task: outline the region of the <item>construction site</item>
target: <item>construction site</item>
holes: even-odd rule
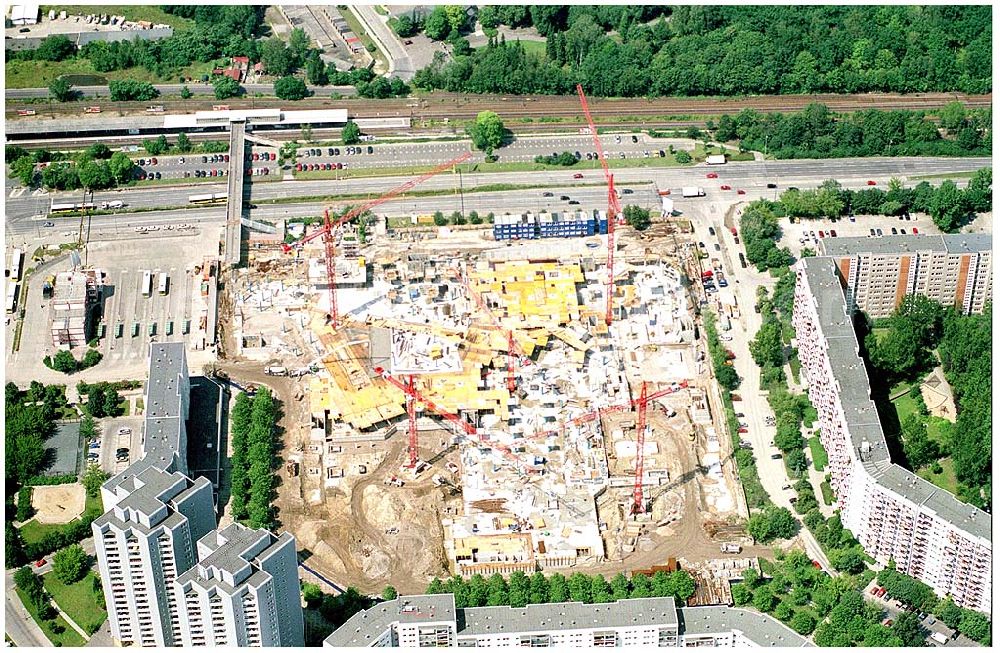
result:
[[[747,512],[724,427],[689,279],[701,278],[696,248],[675,224],[659,223],[642,236],[624,225],[610,171],[606,235],[523,244],[497,243],[489,230],[455,233],[444,230],[413,244],[356,226],[358,216],[376,214],[378,205],[455,164],[451,162],[379,197],[306,229],[290,246],[278,242],[253,249],[247,266],[234,270],[221,305],[222,353],[233,378],[271,386],[283,407],[283,469],[277,504],[282,528],[295,534],[302,557],[328,577],[369,592],[391,584],[403,592],[422,592],[433,577],[556,570],[612,573],[663,564],[669,557],[702,562],[719,557],[720,542],[747,542],[743,528]]]

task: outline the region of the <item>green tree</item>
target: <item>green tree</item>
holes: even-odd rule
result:
[[[991,636],[991,627],[990,620],[983,614],[970,610],[964,610],[963,614],[959,627],[959,631],[972,639],[985,645],[989,645]]]
[[[14,527],[10,521],[5,522],[5,566],[9,569],[25,563],[26,557],[24,551],[24,546],[18,529]]]
[[[142,144],[147,153],[153,156],[158,156],[166,153],[169,145],[165,135],[162,134],[155,139],[144,139]]]
[[[56,62],[65,60],[73,55],[76,51],[76,47],[70,39],[63,35],[50,35],[42,40],[39,46],[35,51],[35,58],[46,61]]]
[[[901,612],[896,617],[891,627],[893,634],[901,640],[903,646],[910,647],[920,647],[924,646],[926,634],[920,623],[918,618],[913,612]]]
[[[651,224],[650,212],[647,210],[635,205],[629,205],[623,208],[623,212],[626,222],[636,230],[641,232],[647,230]]]
[[[192,93],[187,85],[181,87],[180,94],[181,99],[188,99],[192,97]]]
[[[397,590],[392,585],[387,585],[383,590],[381,594],[381,598],[385,601],[391,601],[396,599],[398,595]]]
[[[125,182],[131,180],[134,172],[135,165],[131,158],[126,154],[122,152],[116,152],[111,157],[109,164],[109,169],[112,176],[116,182],[120,184]]]
[[[341,140],[344,145],[352,145],[360,142],[361,131],[356,122],[348,120],[345,124],[341,132]]]
[[[151,83],[125,79],[127,80],[111,80],[108,85],[109,89],[109,93],[112,101],[148,101],[158,97],[159,93]]]
[[[297,64],[295,53],[278,37],[273,37],[266,40],[261,44],[260,49],[261,60],[267,73],[279,77],[285,76],[293,72]]]
[[[687,164],[692,161],[692,157],[690,153],[685,150],[679,150],[675,152],[674,157],[677,163],[682,164]]]
[[[569,591],[570,600],[586,603],[592,603],[592,598],[591,589],[592,585],[589,577],[581,572],[576,572],[570,576],[567,582]]]
[[[801,635],[807,636],[815,630],[816,623],[815,619],[808,611],[798,611],[791,619],[789,623],[791,628]]]
[[[279,79],[275,82],[274,87],[275,95],[280,99],[295,101],[303,99],[308,96],[308,89],[302,79],[290,76],[286,76]]]
[[[859,574],[867,568],[863,556],[856,550],[848,550],[837,556],[834,564],[834,568],[839,571],[853,575]]]
[[[752,603],[757,610],[767,613],[774,609],[776,598],[773,594],[768,586],[762,586],[753,592],[753,598]]]
[[[549,592],[549,581],[542,572],[535,572],[530,578],[529,584],[528,603],[535,604],[543,604],[548,602]]]
[[[424,31],[429,38],[440,41],[444,39],[452,29],[446,10],[446,6],[438,5],[434,9],[427,17],[424,22]]]
[[[786,508],[774,506],[768,506],[763,512],[752,515],[748,522],[747,530],[755,540],[762,543],[768,543],[776,539],[785,539],[791,537],[796,532],[796,522],[790,511]]]
[[[58,77],[50,83],[48,88],[51,96],[58,102],[68,102],[76,98],[76,92],[71,85],[64,77]]]
[[[433,216],[434,223],[438,226],[444,226],[448,224],[448,218],[444,216],[441,211],[436,211]]]
[[[110,478],[110,474],[104,471],[98,465],[89,465],[83,475],[82,482],[86,490],[87,495],[93,498],[100,496],[100,489],[104,482]]]
[[[192,145],[189,138],[184,132],[178,133],[176,145],[178,151],[182,153],[189,153],[192,149]]]
[[[929,207],[929,211],[935,224],[944,232],[949,233],[956,231],[962,223],[969,211],[965,195],[959,190],[954,182],[946,179],[937,190],[932,199]]]
[[[976,171],[965,190],[965,196],[969,209],[978,213],[984,213],[992,210],[992,168],[983,168]]]
[[[76,371],[78,367],[78,363],[72,354],[70,350],[60,349],[52,358],[52,368],[63,373],[70,374]]]
[[[505,129],[500,117],[493,111],[483,111],[478,114],[473,126],[469,128],[469,134],[475,147],[489,155],[493,150],[502,146],[505,134]]]
[[[86,574],[91,562],[89,557],[80,544],[74,544],[54,553],[52,561],[54,574],[61,582],[68,585],[77,582]]]
[[[34,185],[35,175],[36,177],[35,162],[31,156],[23,156],[13,161],[11,165],[11,170],[14,176],[16,176],[22,185],[28,187]]]
[[[89,159],[81,162],[77,165],[78,177],[84,188],[93,190],[107,188],[112,185],[113,179],[109,165],[105,162],[96,162]]]
[[[549,578],[549,601],[555,603],[560,603],[568,601],[570,597],[570,593],[567,578],[563,575],[558,573]]]
[[[222,76],[216,76],[212,82],[216,100],[222,100],[238,96],[241,91],[240,83],[230,77]]]
[[[753,595],[752,590],[744,583],[735,583],[732,587],[732,597],[735,605],[740,606],[746,605],[751,602]]]
[[[324,595],[321,589],[318,585],[311,583],[302,583],[302,591],[303,599],[306,603],[306,607],[312,609],[316,609],[323,600]]]
[[[495,573],[488,579],[487,584],[488,593],[487,598],[487,606],[504,606],[509,605],[509,598],[507,582],[501,574]]]

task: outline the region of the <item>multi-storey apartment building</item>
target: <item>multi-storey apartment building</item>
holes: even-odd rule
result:
[[[287,533],[277,537],[267,531],[250,529],[233,523],[224,529],[212,531],[198,541],[199,562],[179,577],[175,583],[176,601],[185,607],[181,612],[182,644],[187,646],[303,646],[303,624],[294,537]]]
[[[894,560],[898,569],[930,585],[940,596],[951,595],[959,605],[989,613],[991,606],[991,532],[989,515],[891,462],[882,428],[871,394],[870,385],[853,323],[853,315],[839,277],[836,257],[805,258],[796,265],[797,278],[793,317],[802,376],[808,387],[809,398],[818,413],[822,442],[828,454],[831,483],[844,524],[879,563]]]
[[[991,234],[953,234],[949,235],[922,235],[876,238],[856,237],[828,238],[820,241],[820,253],[834,258],[849,303],[873,317],[886,317],[896,309],[906,295],[921,295],[934,299],[944,305],[953,306],[965,314],[980,313],[991,297],[992,282]]]
[[[354,615],[324,641],[325,647],[550,647],[642,646],[651,647],[703,646],[809,646],[807,640],[769,616],[747,610],[718,607],[678,608],[673,598],[628,599],[604,604],[562,603],[530,605],[522,608],[494,607],[456,609],[453,594],[402,596]]]
[[[168,646],[180,644],[179,609],[174,599],[173,581],[195,562],[194,543],[215,527],[212,485],[202,477],[193,482],[180,472],[163,470],[139,463],[112,479],[102,489],[105,505],[110,510],[92,523],[96,553],[107,605],[112,635],[116,641],[144,646]]]
[[[187,476],[187,426],[190,387],[184,347],[181,343],[155,343],[150,346],[149,378],[145,391],[145,416],[141,458],[105,483],[100,490],[106,513],[93,522],[92,527],[113,640],[121,645],[174,646],[199,644],[301,646],[304,638],[294,539],[288,533],[279,538],[266,531],[233,526],[217,531],[212,484],[203,477],[193,480]]]

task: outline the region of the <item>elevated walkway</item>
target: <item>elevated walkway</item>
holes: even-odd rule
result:
[[[244,186],[246,121],[231,121],[230,126],[230,153],[227,204],[227,216],[225,232],[224,261],[232,266],[237,266],[241,259],[242,231],[243,193]]]

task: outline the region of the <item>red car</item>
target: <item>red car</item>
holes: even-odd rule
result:
[[[831,238],[832,237],[837,237],[837,234],[835,230],[830,230],[829,234]]]
[[[867,183],[868,186],[873,186],[877,185],[877,182],[873,180],[868,180]]]
[[[152,158],[151,159],[151,164],[153,165],[157,165],[158,163],[157,159],[154,157]]]
[[[745,195],[746,193],[746,191],[742,189],[739,189],[736,191],[738,195]]]
[[[259,160],[259,153],[255,152],[252,155],[252,160],[256,161]]]
[[[574,179],[582,179],[584,175],[581,173],[575,173],[573,176]]]
[[[870,594],[875,595],[876,595],[879,589],[877,585],[870,590]]]
[[[229,162],[230,159],[230,155],[225,153],[223,157],[225,162]]]
[[[301,171],[302,169],[302,165],[301,163],[297,163],[296,166],[296,171]]]
[[[48,562],[44,559],[40,559],[34,563],[35,567],[39,568],[45,565]]]
[[[271,161],[275,161],[277,157],[276,153],[272,152],[270,154],[270,159]],[[228,156],[227,159],[228,161]]]
[[[817,569],[821,569],[821,567],[820,563],[817,562],[819,561],[812,560],[811,562],[812,566],[816,568]]]
[[[246,173],[248,176],[252,176],[253,174],[253,170],[252,168],[248,168],[246,169]]]
[[[727,191],[732,189],[730,185],[721,185],[720,188],[722,190]]]
[[[741,427],[738,429],[738,433],[743,434],[744,434],[748,433],[748,429],[745,427]]]
[[[912,230],[913,235],[914,234],[918,234],[918,228],[914,227]]]
[[[824,238],[825,236],[825,235],[824,231],[819,231],[818,234],[819,238]]]
[[[718,174],[713,172],[714,173],[708,173],[705,178],[714,179],[718,178]]]

